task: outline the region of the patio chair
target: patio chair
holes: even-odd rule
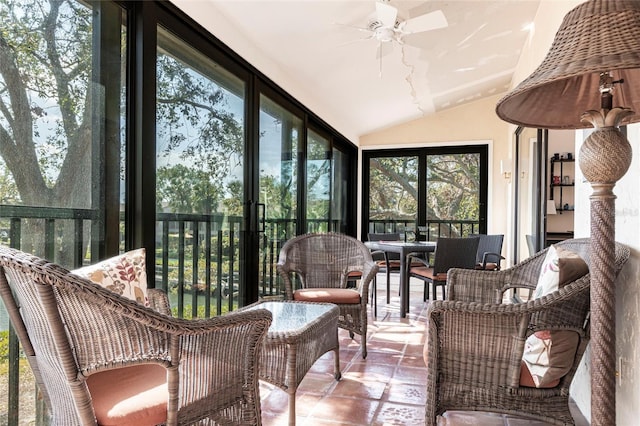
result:
[[[265,310],[232,313],[215,318],[189,321],[168,316],[169,304],[165,293],[154,289],[148,290],[150,305],[159,309],[161,313],[106,289],[55,264],[17,250],[0,247],[0,293],[47,406],[53,425],[134,425],[237,424],[248,425],[261,424],[257,355],[271,322],[271,314]]]
[[[338,327],[348,330],[351,338],[356,334],[361,335],[361,345],[362,357],[366,359],[367,309],[369,287],[378,270],[378,265],[373,261],[370,251],[361,241],[346,235],[335,233],[303,234],[288,240],[281,249],[276,269],[284,282],[286,299],[313,302],[328,302],[337,304],[340,309]],[[347,283],[356,271],[361,275],[354,288],[348,288]]]
[[[447,301],[432,301],[427,312],[427,337],[424,349],[424,357],[427,368],[426,405],[426,425],[436,425],[438,416],[449,410],[466,410],[496,412],[519,415],[556,424],[574,424],[569,408],[569,388],[589,340],[590,278],[587,267],[590,262],[589,239],[573,239],[556,244],[554,248],[569,250],[584,260],[584,271],[568,279],[559,289],[522,303],[502,303],[503,295],[516,289],[535,290],[549,249],[542,251],[510,268],[490,273],[473,270],[451,269],[448,277],[449,295]],[[528,338],[539,332],[560,332],[564,336],[571,336],[571,344],[563,359],[562,373],[552,382],[539,387],[532,383],[523,366],[523,356]],[[616,252],[612,260],[617,275],[629,257],[630,250],[625,246],[616,242]],[[554,340],[551,349],[555,346],[562,348],[564,342]]]
[[[464,238],[438,238],[436,244],[436,249],[432,268],[423,260],[423,266],[412,266],[415,261],[421,261],[419,257],[410,256],[411,260],[409,268],[409,278],[413,277],[422,280],[424,284],[423,297],[423,301],[429,300],[429,283],[431,287],[434,301],[436,298],[436,290],[438,286],[442,287],[443,299],[446,298],[447,272],[452,268],[461,268],[472,269],[475,267],[479,241],[479,237],[466,237]]]
[[[479,237],[479,241],[475,269],[492,271],[501,269],[501,262],[504,258],[501,254],[503,243],[504,235],[500,234],[491,235],[483,234],[473,234],[469,236],[475,236]]]
[[[400,268],[400,256],[396,253],[391,253],[375,251],[376,252],[372,252],[372,256],[379,268],[379,272],[384,272],[386,275],[386,303],[390,304],[390,282],[391,272],[399,272]],[[401,241],[400,234],[398,233],[368,233],[368,241]],[[377,296],[374,301],[377,306]],[[374,291],[378,285],[374,284]]]

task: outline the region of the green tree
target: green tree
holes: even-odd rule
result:
[[[443,155],[427,155],[427,194],[426,207],[428,220],[473,220],[479,217],[479,160],[477,154],[443,154]],[[380,157],[371,159],[370,168],[370,219],[375,220],[390,219],[412,221],[416,219],[418,194],[418,157],[406,156],[408,157]]]
[[[0,3],[0,123],[0,154],[18,192],[20,204],[37,206],[90,208],[90,166],[92,121],[91,116],[91,93],[88,89],[91,69],[89,60],[91,51],[91,11],[79,3],[52,0],[47,3],[36,0],[17,1],[5,0]],[[24,239],[23,246],[28,250],[33,248],[35,241]],[[49,129],[46,135],[41,133],[41,126]],[[48,117],[48,110],[55,111],[55,117]],[[61,29],[70,29],[70,34],[62,34]],[[72,252],[68,248],[63,246],[61,252]],[[32,237],[40,237],[34,231]]]
[[[158,175],[156,190],[157,211],[162,211],[167,208],[174,213],[199,213],[208,214],[215,210],[222,194],[213,184],[210,179],[210,175],[205,171],[192,169],[181,164],[170,167],[162,167],[157,170],[157,177]]]
[[[3,169],[0,178],[2,202],[47,207],[99,208],[92,205],[92,143],[98,134],[94,132],[95,123],[99,121],[104,95],[92,80],[95,74],[93,56],[97,55],[93,21],[99,14],[94,14],[88,3],[74,0],[0,0],[0,147]],[[168,49],[159,49],[157,76],[158,97],[157,102],[158,138],[169,141],[158,153],[162,156],[179,158],[187,167],[178,167],[175,162],[169,162],[158,170],[160,181],[160,203],[177,208],[180,212],[209,211],[219,205],[224,193],[224,182],[233,166],[239,163],[243,145],[243,124],[224,108],[228,101],[225,91],[168,53]],[[34,229],[23,229],[23,250],[32,251],[42,242],[42,233]],[[64,254],[73,254],[70,229],[65,229],[59,242],[60,263],[71,264]],[[120,141],[123,132],[115,126],[102,140]],[[191,133],[174,131],[186,125]],[[123,70],[115,79],[125,82]],[[125,59],[124,41],[120,48]],[[30,241],[24,239],[25,234],[32,236]],[[160,34],[159,44],[166,40]],[[95,3],[105,8],[108,3]]]

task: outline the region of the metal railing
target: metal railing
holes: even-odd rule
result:
[[[400,233],[406,239],[412,238],[417,240],[434,241],[440,237],[461,237],[479,233],[480,224],[478,220],[429,220],[423,225],[418,225],[412,220],[377,219],[375,220],[369,220],[368,233]]]
[[[188,318],[219,315],[237,308],[244,289],[240,281],[243,273],[240,258],[243,218],[239,216],[160,213],[156,216],[155,276],[152,285],[168,292],[174,316]],[[78,267],[91,262],[92,226],[97,226],[100,219],[97,211],[84,209],[33,207],[0,205],[0,243],[27,251],[70,267]],[[17,338],[9,325],[4,306],[0,306],[0,347],[6,344],[6,352],[0,351],[0,364],[6,363],[8,389],[0,389],[0,394],[8,395],[6,405],[0,402],[0,423],[15,426],[25,421],[22,417],[35,418],[35,425],[46,424],[45,408],[40,397],[21,394],[21,380],[28,369],[21,355]],[[276,265],[281,246],[296,233],[296,219],[266,219],[259,249],[259,295],[264,296],[277,296],[283,293],[282,284],[276,273]],[[439,236],[459,236],[477,232],[479,225],[477,221],[430,221],[424,226],[417,227],[413,221],[391,220],[370,220],[370,232],[400,232],[421,239],[434,240]],[[340,221],[308,220],[308,229],[339,231]],[[35,400],[34,409],[20,410],[20,403],[26,399]]]
[[[174,316],[187,318],[208,317],[236,309],[242,296],[240,250],[243,220],[240,216],[181,214],[159,213],[156,218],[155,277],[149,284],[168,292]],[[33,207],[0,205],[0,244],[24,250],[72,268],[91,263],[91,229],[100,219],[97,211],[84,209]],[[16,426],[27,421],[40,425],[47,424],[44,403],[33,385],[34,395],[24,391],[26,383],[34,380],[20,351],[18,340],[9,323],[4,306],[0,303],[0,350],[0,364],[6,365],[7,389],[0,389],[0,395],[8,395],[0,404],[0,424]],[[280,248],[286,239],[295,233],[296,222],[292,220],[266,220],[262,245],[259,249],[262,267],[260,295],[278,295],[282,291],[274,268]],[[35,404],[25,404],[25,400],[39,401]],[[63,254],[71,246],[72,253]]]

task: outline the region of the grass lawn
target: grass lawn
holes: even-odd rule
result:
[[[20,363],[19,386],[19,425],[35,425],[35,412],[36,390],[35,380],[27,361],[21,358]],[[0,362],[0,424],[5,425],[8,423],[8,367],[8,361]]]

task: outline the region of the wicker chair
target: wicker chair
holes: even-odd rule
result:
[[[433,301],[428,308],[427,341],[423,350],[428,371],[427,382],[426,425],[437,425],[437,416],[448,410],[485,411],[521,415],[556,424],[574,424],[569,408],[569,387],[589,340],[588,318],[590,298],[590,279],[588,274],[545,296],[522,303],[500,304],[503,295],[520,288],[534,290],[548,248],[510,268],[499,271],[484,271],[453,269],[448,272],[448,301]],[[579,343],[574,360],[569,372],[561,378],[557,386],[546,389],[520,386],[521,361],[527,337],[536,330],[574,330],[579,336]],[[555,245],[576,252],[589,264],[589,239],[575,239],[562,242]],[[623,266],[631,253],[626,246],[616,243],[615,264],[616,274]]]
[[[211,319],[190,321],[170,317],[168,299],[160,290],[149,290],[150,304],[162,313],[115,294],[54,264],[14,249],[0,247],[0,293],[47,405],[53,425],[96,425],[101,423],[100,407],[127,396],[119,395],[136,388],[128,401],[136,409],[135,420],[126,424],[144,425],[162,423],[169,425],[204,424],[261,424],[257,355],[271,322],[271,314],[265,310],[232,313]],[[143,397],[145,403],[155,402],[153,408],[139,406],[141,394],[156,394],[156,398]],[[104,385],[113,390],[106,393]]]
[[[362,357],[366,359],[367,309],[367,302],[370,284],[378,271],[378,267],[372,259],[369,249],[361,241],[346,235],[334,233],[306,234],[292,238],[285,243],[280,252],[277,270],[285,285],[285,296],[287,300],[298,300],[336,303],[340,309],[338,326],[349,331],[351,338],[356,334],[361,335],[361,345]],[[347,288],[347,283],[354,272],[358,272],[360,277],[355,288]]]

